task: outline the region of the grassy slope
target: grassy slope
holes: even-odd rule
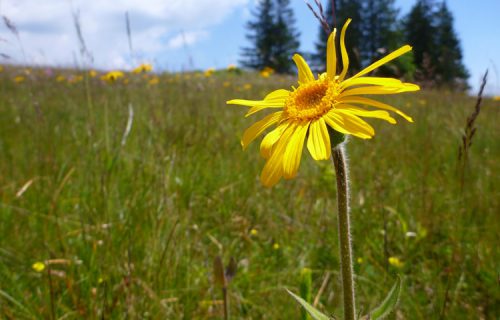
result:
[[[236,258],[240,269],[230,288],[231,312],[236,319],[298,319],[298,306],[283,290],[284,286],[297,291],[301,267],[313,268],[314,297],[327,273],[332,274],[318,306],[340,316],[334,177],[329,162],[315,163],[305,152],[298,178],[267,191],[257,181],[263,165],[257,143],[244,153],[238,143],[243,131],[256,118],[244,119],[244,107],[224,105],[227,98],[260,98],[271,89],[293,83],[291,78],[260,79],[254,76],[216,74],[213,78],[163,76],[158,86],[148,86],[139,76],[126,85],[106,85],[90,78],[88,96],[84,82],[70,85],[42,78],[16,85],[5,71],[0,78],[0,313],[7,318],[68,318],[137,318],[202,319],[221,316],[220,291],[212,285],[212,260],[217,255]],[[413,115],[414,125],[399,119],[397,126],[371,120],[378,134],[370,142],[352,138],[348,145],[351,168],[354,253],[364,261],[356,264],[358,303],[365,310],[376,305],[391,286],[397,272],[406,275],[406,285],[397,315],[401,319],[491,319],[499,313],[500,298],[498,288],[499,199],[498,178],[500,156],[499,102],[485,101],[472,147],[464,192],[460,193],[457,175],[457,152],[466,116],[472,111],[474,99],[443,92],[423,92],[384,99]],[[71,265],[53,265],[52,275],[32,271],[32,263],[56,258],[71,260]],[[124,146],[120,145],[127,121],[129,102],[134,110],[134,124]],[[400,258],[404,265],[398,269],[386,263],[388,255]],[[15,196],[27,181],[33,182],[21,196]],[[417,232],[415,238],[404,237],[407,231]],[[253,84],[250,90],[241,89],[246,82]],[[259,231],[256,236],[249,235],[252,227]]]

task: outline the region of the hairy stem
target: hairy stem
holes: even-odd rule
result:
[[[332,149],[332,158],[336,173],[337,187],[338,219],[338,230],[340,251],[341,269],[342,288],[343,292],[344,316],[344,320],[354,320],[356,312],[355,307],[355,300],[353,274],[352,254],[350,228],[349,211],[348,201],[349,197],[349,192],[347,172],[347,165],[344,153],[343,147],[339,145]]]

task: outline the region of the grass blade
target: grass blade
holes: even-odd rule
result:
[[[296,295],[287,289],[286,289],[289,294],[298,302],[299,302],[304,308],[311,316],[314,320],[330,320],[330,318],[319,311],[303,299],[300,297]]]
[[[402,281],[400,277],[398,277],[397,281],[391,289],[384,301],[381,304],[381,305],[372,311],[369,318],[375,320],[382,319],[391,313],[398,303],[402,285]]]

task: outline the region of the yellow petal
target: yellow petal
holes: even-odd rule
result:
[[[387,110],[392,111],[399,115],[405,119],[410,122],[414,122],[412,118],[396,108],[384,103],[371,99],[363,97],[347,97],[349,98],[341,99],[341,103],[357,103],[375,107],[378,108]]]
[[[293,59],[298,69],[298,78],[299,84],[304,84],[311,81],[314,81],[314,77],[307,63],[303,58],[303,57],[298,54],[294,54]]]
[[[254,106],[267,107],[282,107],[284,104],[285,99],[262,100],[250,100],[238,99],[234,99],[226,102],[227,104],[231,104],[247,106],[254,107]]]
[[[305,123],[297,125],[287,146],[284,154],[283,163],[283,175],[285,179],[290,179],[295,177],[299,168],[301,159],[304,142],[309,125],[309,121]]]
[[[376,77],[360,77],[358,78],[351,78],[346,80],[341,83],[341,88],[346,88],[351,86],[362,85],[379,85],[384,86],[395,87],[399,86],[404,87],[403,82],[397,79],[392,78]]]
[[[270,126],[278,122],[282,116],[282,112],[277,112],[271,114],[267,116],[261,120],[255,123],[247,129],[244,133],[242,138],[241,143],[244,149],[257,137],[261,134]]]
[[[268,160],[271,155],[271,152],[275,144],[279,139],[282,135],[285,130],[289,125],[289,123],[284,123],[278,126],[278,127],[267,134],[262,141],[260,147],[260,152],[262,157]]]
[[[371,138],[374,134],[374,129],[370,125],[360,118],[348,112],[344,112],[338,109],[333,109],[326,115],[330,118],[334,118],[337,124],[341,126],[344,132],[340,131],[339,132],[351,134],[360,138],[367,139]]]
[[[328,39],[327,46],[327,58],[326,56],[327,71],[328,77],[333,80],[335,79],[336,73],[336,67],[337,61],[335,44],[336,30],[335,28],[332,33],[330,35]]]
[[[336,109],[346,111],[354,115],[363,117],[374,118],[385,120],[392,124],[396,124],[396,120],[390,116],[388,112],[381,110],[370,111],[362,108],[346,104],[338,104],[337,106],[336,104]]]
[[[341,52],[343,66],[343,70],[339,76],[339,81],[342,81],[345,77],[347,73],[349,64],[349,59],[347,51],[345,44],[345,36],[346,30],[348,26],[351,21],[351,19],[347,19],[341,31],[341,36],[340,40]]]
[[[309,135],[307,143],[307,147],[310,153],[314,160],[326,160],[330,158],[331,154],[331,147],[329,134],[325,122],[324,118],[320,118],[310,124]]]
[[[279,89],[274,91],[273,91],[267,95],[266,96],[264,99],[265,101],[274,100],[279,99],[277,100],[282,100],[287,98],[291,92],[285,89]]]
[[[353,96],[367,94],[395,94],[404,92],[415,91],[419,90],[419,87],[417,85],[409,84],[403,84],[403,86],[396,87],[380,86],[369,86],[359,87],[347,90],[340,93],[339,98],[341,99],[348,96]]]
[[[271,187],[277,183],[283,176],[283,156],[291,136],[295,129],[295,125],[289,125],[276,144],[271,156],[267,161],[265,165],[261,174],[261,183],[267,187]]]
[[[377,61],[373,63],[352,77],[352,78],[356,78],[366,74],[383,65],[396,58],[412,50],[412,46],[406,45],[391,53]]]

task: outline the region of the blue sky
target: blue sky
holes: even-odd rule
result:
[[[27,63],[41,65],[70,66],[83,63],[79,57],[78,44],[72,19],[72,12],[79,12],[84,36],[94,59],[93,66],[104,69],[117,68],[127,69],[142,61],[152,61],[157,70],[177,71],[193,67],[203,69],[210,67],[223,68],[238,61],[241,48],[247,45],[245,24],[251,17],[250,13],[257,0],[132,0],[110,1],[88,0],[0,0],[0,15],[5,15],[17,25],[26,55],[24,59],[17,42],[4,26],[0,26],[0,52],[11,56],[11,63]],[[461,40],[464,56],[464,63],[471,73],[470,84],[476,90],[480,78],[486,68],[491,69],[487,93],[500,95],[500,49],[498,15],[500,8],[500,0],[480,0],[476,1],[448,0],[448,5],[454,15],[456,30]],[[318,34],[318,23],[302,0],[291,0],[297,20],[297,26],[301,33],[301,52],[313,51]],[[124,11],[128,11],[131,19],[135,57],[131,58],[124,27]],[[415,2],[414,0],[395,0],[403,17]]]

